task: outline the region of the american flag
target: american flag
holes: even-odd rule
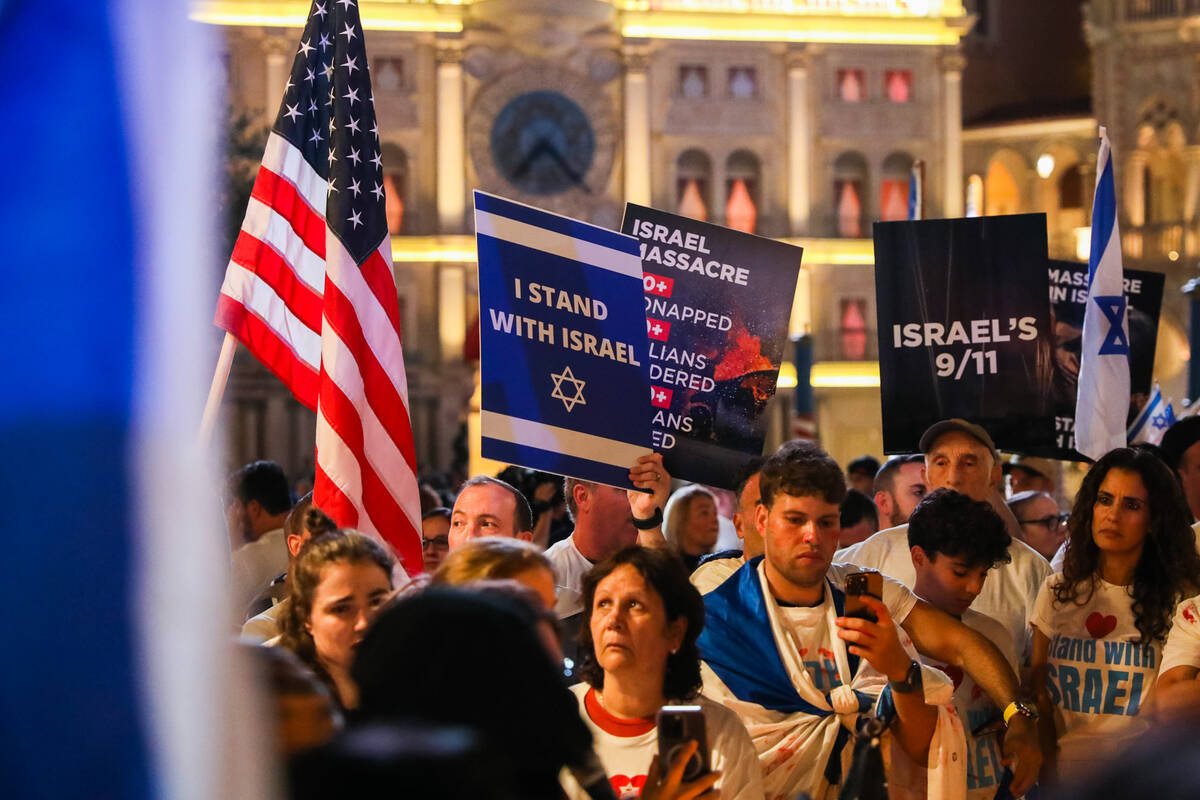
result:
[[[340,525],[379,535],[395,548],[409,574],[421,571],[420,519],[415,457],[400,336],[399,312],[385,212],[381,148],[359,12],[354,0],[314,0],[218,300],[216,324],[233,334],[289,387],[299,401],[317,413],[315,502]]]

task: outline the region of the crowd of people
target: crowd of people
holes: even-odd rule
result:
[[[306,495],[293,502],[284,472],[273,462],[250,463],[230,476],[226,496],[236,628],[258,662],[277,711],[277,751],[288,766],[292,797],[347,796],[404,785],[420,797],[775,799],[1101,797],[1126,780],[1119,770],[1147,745],[1200,719],[1200,417],[1175,423],[1158,447],[1114,449],[1090,466],[1073,498],[1068,498],[1060,463],[1021,456],[1004,462],[986,428],[963,419],[940,420],[922,435],[919,453],[839,464],[813,442],[791,441],[764,458],[750,459],[726,489],[674,482],[657,454],[643,455],[629,470],[630,490],[523,470],[422,486],[422,569],[404,570],[383,540],[339,527]],[[698,721],[701,732],[673,741],[680,713]]]

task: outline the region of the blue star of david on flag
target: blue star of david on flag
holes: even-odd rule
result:
[[[1109,329],[1098,351],[1100,355],[1129,355],[1129,343],[1123,326],[1125,320],[1127,301],[1124,296],[1097,296],[1092,300],[1105,316]]]

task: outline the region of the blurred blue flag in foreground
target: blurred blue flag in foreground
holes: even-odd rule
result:
[[[1101,127],[1091,232],[1088,285],[1076,408],[1075,433],[1076,450],[1092,459],[1098,459],[1109,450],[1126,445],[1126,421],[1130,400],[1129,345],[1120,238],[1117,220],[1114,173],[1110,144],[1105,129]]]
[[[0,660],[0,778],[5,798],[271,797],[270,784],[246,762],[258,756],[247,738],[256,735],[245,679],[232,665],[217,484],[195,435],[216,349],[206,317],[221,263],[205,221],[213,219],[216,131],[223,107],[207,77],[218,73],[209,29],[187,20],[185,0],[38,0],[0,3],[0,42],[22,77],[8,83],[0,142],[6,151],[6,190],[0,196],[5,235],[0,319],[7,342],[4,389],[0,394],[0,448],[3,452],[4,554],[0,561],[0,637],[5,655]]]

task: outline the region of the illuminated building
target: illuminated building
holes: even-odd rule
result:
[[[469,190],[476,188],[615,228],[626,200],[752,229],[760,235],[800,240],[807,248],[791,327],[815,335],[818,415],[822,440],[838,459],[881,450],[870,224],[873,220],[904,218],[910,169],[915,159],[925,160],[927,215],[956,217],[963,213],[961,74],[965,64],[959,43],[973,20],[957,0],[361,0],[386,170],[418,462],[425,468],[447,469],[475,387],[475,368],[462,355],[477,310]],[[273,119],[308,5],[294,0],[196,0],[193,17],[223,27],[231,104]],[[291,402],[271,378],[240,358],[228,397],[234,461],[270,454],[294,471],[311,457],[311,415]],[[788,437],[788,390],[783,389],[768,445]]]

